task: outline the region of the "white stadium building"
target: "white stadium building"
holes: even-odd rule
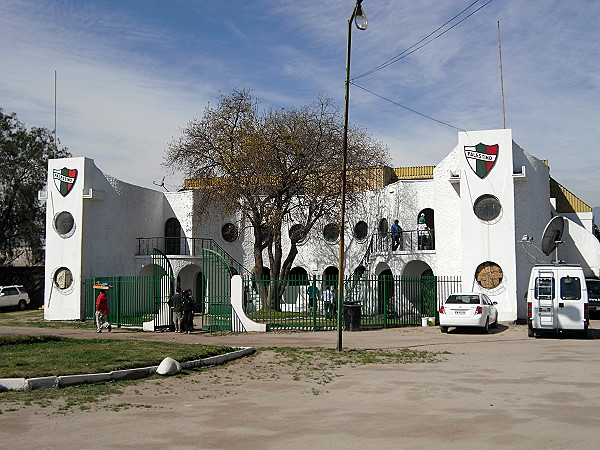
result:
[[[347,211],[345,275],[405,277],[439,276],[460,279],[457,290],[485,292],[497,304],[500,322],[526,319],[525,293],[531,267],[540,260],[551,261],[556,253],[546,255],[537,249],[547,223],[555,216],[563,216],[565,225],[558,257],[566,262],[581,265],[588,277],[599,277],[600,244],[593,234],[593,210],[550,176],[550,165],[525,151],[513,141],[511,129],[459,132],[457,145],[435,166],[396,168],[384,167],[376,168],[378,182],[375,188],[365,192],[364,201]],[[216,253],[240,274],[254,265],[250,232],[235,218],[213,212],[202,216],[193,213],[199,195],[193,188],[175,192],[161,192],[125,183],[101,171],[90,158],[80,157],[49,160],[47,191],[40,193],[47,206],[46,233],[46,278],[44,314],[47,320],[80,320],[88,316],[86,294],[89,280],[100,281],[105,277],[156,277],[156,247],[167,259],[174,278],[185,288],[191,288],[197,300],[211,293],[201,284],[207,282],[203,260]],[[314,227],[300,247],[293,271],[325,279],[338,265],[338,225],[324,223]],[[402,230],[401,242],[394,252],[391,247],[389,231],[396,218]],[[429,240],[420,243],[417,230],[420,216],[425,218]],[[400,303],[402,291],[394,291],[390,297]],[[228,292],[232,297],[238,290],[234,287]],[[534,152],[543,157],[543,148]],[[399,303],[393,309],[403,309]]]

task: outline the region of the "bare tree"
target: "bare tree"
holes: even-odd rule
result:
[[[229,95],[222,97],[215,108],[207,107],[202,118],[190,122],[180,138],[172,142],[167,149],[164,165],[174,170],[183,170],[187,176],[200,179],[196,186],[204,192],[206,201],[220,204],[225,212],[240,214],[253,228],[254,248],[254,273],[260,275],[264,273],[266,250],[271,277],[278,280],[287,280],[298,250],[297,244],[305,238],[317,222],[324,218],[336,219],[339,213],[341,158],[343,123],[338,109],[329,98],[318,97],[313,103],[298,109],[269,110],[259,113],[257,100],[246,90],[235,90]],[[384,164],[389,160],[387,148],[362,130],[353,128],[349,131],[348,166],[352,175],[348,177],[347,202],[351,203],[365,184],[368,171],[353,170]],[[273,307],[284,286],[279,283],[268,284],[261,296],[263,307]],[[290,233],[289,248],[284,248],[283,230],[285,224],[296,224]]]

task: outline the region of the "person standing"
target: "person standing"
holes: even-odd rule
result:
[[[107,320],[108,312],[108,297],[107,293],[108,287],[108,286],[102,289],[97,297],[95,305],[95,317],[96,321],[97,333],[101,333],[103,327],[106,327],[109,332],[113,329],[111,325]]]
[[[194,304],[194,300],[191,294],[191,290],[186,290],[183,292],[182,303],[182,314],[183,312],[182,325],[183,330],[188,334],[193,330],[193,318],[195,306]]]
[[[429,249],[430,231],[426,223],[424,213],[419,218],[417,227],[418,239],[419,250],[425,250]]]
[[[392,251],[396,251],[399,246],[401,251],[402,249],[401,233],[402,231],[399,225],[399,221],[396,219],[391,227],[392,247]]]
[[[181,288],[176,288],[176,293],[169,298],[168,304],[172,310],[174,327],[176,333],[182,332],[182,327],[183,311],[182,309],[183,305],[183,301],[181,293]]]

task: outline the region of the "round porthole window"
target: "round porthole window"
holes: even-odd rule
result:
[[[290,227],[289,232],[289,238],[298,244],[301,244],[305,242],[307,237],[307,235],[306,231],[302,225],[298,224],[295,224]]]
[[[367,223],[363,221],[358,221],[360,222],[357,222],[354,228],[354,237],[359,240],[362,240],[366,238],[368,234],[368,227]]]
[[[501,284],[504,277],[503,271],[499,265],[493,262],[487,261],[478,266],[476,270],[475,276],[476,280],[481,287],[489,290],[497,288]]]
[[[485,222],[492,222],[497,220],[501,215],[502,211],[502,207],[500,201],[493,195],[486,194],[479,197],[474,203],[473,207],[475,215],[481,220]]]
[[[331,242],[335,242],[338,240],[339,236],[339,229],[338,225],[333,223],[329,223],[324,227],[323,232],[323,236],[326,241]]]
[[[55,273],[53,279],[55,285],[58,289],[63,290],[68,289],[73,283],[73,277],[72,273],[68,268],[64,267],[60,267]]]
[[[233,242],[238,238],[239,232],[238,228],[235,224],[231,223],[226,223],[228,224],[223,225],[221,232],[223,239],[227,242]]]
[[[74,218],[71,213],[66,211],[62,211],[54,217],[53,225],[56,232],[63,238],[67,238],[73,235],[75,231],[75,223]]]

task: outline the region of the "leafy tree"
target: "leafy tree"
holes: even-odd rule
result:
[[[14,113],[6,115],[0,107],[0,266],[7,266],[24,254],[28,256],[30,264],[40,263],[43,259],[41,250],[43,243],[45,224],[45,206],[38,201],[37,193],[46,185],[48,159],[53,156],[60,157],[70,156],[66,148],[55,151],[54,137],[47,129],[34,127],[28,131]]]
[[[169,145],[164,164],[174,170],[183,170],[187,176],[195,178],[204,198],[198,205],[205,210],[208,202],[220,205],[225,212],[240,214],[242,223],[249,223],[253,230],[254,275],[264,274],[266,252],[272,279],[287,280],[298,250],[297,245],[305,238],[317,222],[325,218],[337,222],[339,216],[341,163],[343,122],[338,110],[330,99],[319,97],[312,103],[301,108],[259,111],[257,99],[247,90],[234,90],[230,95],[222,96],[215,108],[207,107],[202,118],[192,120],[182,132],[182,136]],[[353,127],[349,132],[347,166],[349,170],[347,202],[352,203],[368,175],[356,169],[385,164],[389,158],[387,148],[363,131]],[[263,307],[275,307],[284,286],[280,283],[257,283],[262,290]],[[293,224],[287,245],[283,234],[285,224]]]

